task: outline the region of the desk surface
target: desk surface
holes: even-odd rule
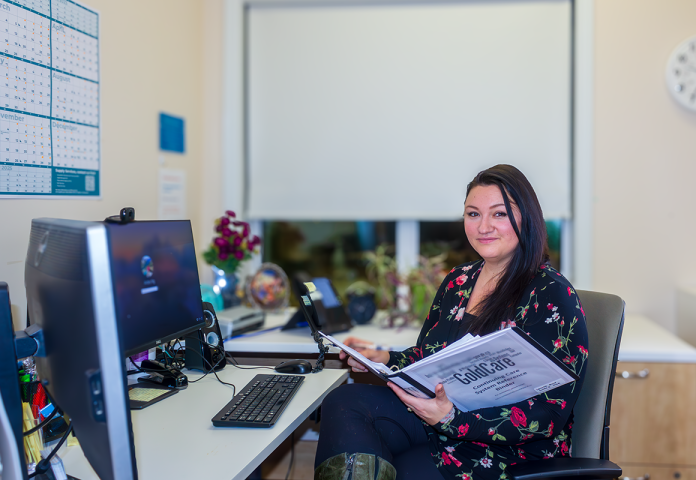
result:
[[[661,326],[644,316],[633,314],[627,314],[619,354],[619,360],[631,362],[684,363],[696,363],[696,349]],[[309,327],[285,331],[275,330],[232,339],[225,342],[225,349],[230,352],[277,353],[294,353],[298,354],[317,353],[317,348],[310,334]],[[340,342],[349,336],[353,336],[388,346],[395,350],[402,350],[416,344],[415,343],[421,327],[397,328],[381,328],[375,325],[370,324],[355,326],[351,331],[334,335]],[[264,329],[284,325],[291,312],[280,314],[268,314]]]
[[[226,341],[225,350],[231,352],[315,354],[319,351],[312,337],[309,327],[305,327],[283,331],[278,329],[259,333],[253,333]],[[420,325],[411,327],[393,328],[382,328],[372,323],[365,325],[357,325],[348,332],[338,333],[333,335],[337,340],[342,341],[348,337],[353,336],[391,347],[395,350],[402,350],[414,345],[420,330]],[[263,328],[265,330],[284,325],[294,311],[292,309],[280,314],[276,313],[268,314]],[[332,347],[332,352],[339,352],[336,348]]]
[[[167,478],[194,478],[245,479],[319,406],[326,395],[348,378],[347,370],[325,370],[317,374],[308,374],[294,397],[275,425],[269,429],[239,428],[214,428],[210,420],[232,397],[232,388],[219,383],[212,374],[173,396],[142,410],[131,411],[136,451],[136,460],[140,480]],[[84,457],[79,447],[69,447],[61,452],[66,472],[83,480],[96,479],[96,474]],[[242,370],[228,366],[218,374],[222,380],[236,385],[238,393],[257,373],[273,373],[270,369]],[[199,374],[187,371],[190,381],[199,378]]]

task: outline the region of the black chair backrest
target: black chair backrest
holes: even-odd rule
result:
[[[574,420],[572,440],[573,457],[609,459],[609,433],[611,402],[616,368],[624,320],[624,302],[620,297],[609,294],[578,290],[577,293],[586,316],[589,341],[589,352],[583,386],[574,409]]]

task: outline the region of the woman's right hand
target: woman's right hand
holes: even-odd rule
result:
[[[390,356],[388,351],[371,348],[368,347],[374,343],[354,337],[348,337],[343,343],[357,351],[370,360],[376,362],[386,364],[389,360]],[[349,366],[351,366],[353,372],[368,372],[367,368],[353,358],[349,356],[344,352],[340,350],[339,355],[341,360],[348,358],[347,362]]]

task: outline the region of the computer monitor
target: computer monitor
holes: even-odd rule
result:
[[[186,335],[204,325],[203,311],[195,248],[190,221],[139,221],[124,224],[106,223],[106,229],[109,246],[109,258],[113,281],[117,317],[122,329],[122,340],[125,354],[129,356]]]
[[[32,224],[25,266],[25,281],[30,322],[43,330],[45,357],[35,356],[38,374],[50,396],[70,419],[85,456],[101,479],[136,479],[137,474],[125,371],[124,353],[116,314],[114,287],[109,258],[109,244],[106,226],[102,223],[55,219],[34,219]]]
[[[14,330],[12,320],[8,287],[6,283],[0,281],[0,457],[3,467],[3,478],[19,478],[27,480],[28,476],[24,453],[22,404],[19,387],[18,368],[14,342]]]
[[[137,478],[124,357],[200,328],[204,321],[191,227],[189,221],[136,222],[121,224],[54,219],[34,219],[32,225],[25,267],[25,281],[30,322],[43,330],[45,357],[36,357],[38,374],[55,403],[68,415],[87,459],[102,480]]]

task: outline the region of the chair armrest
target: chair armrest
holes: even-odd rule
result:
[[[559,478],[571,478],[576,480],[585,479],[608,479],[619,478],[623,470],[617,465],[607,460],[584,458],[561,457],[557,458],[530,461],[506,467],[506,473],[511,480],[546,480]]]

